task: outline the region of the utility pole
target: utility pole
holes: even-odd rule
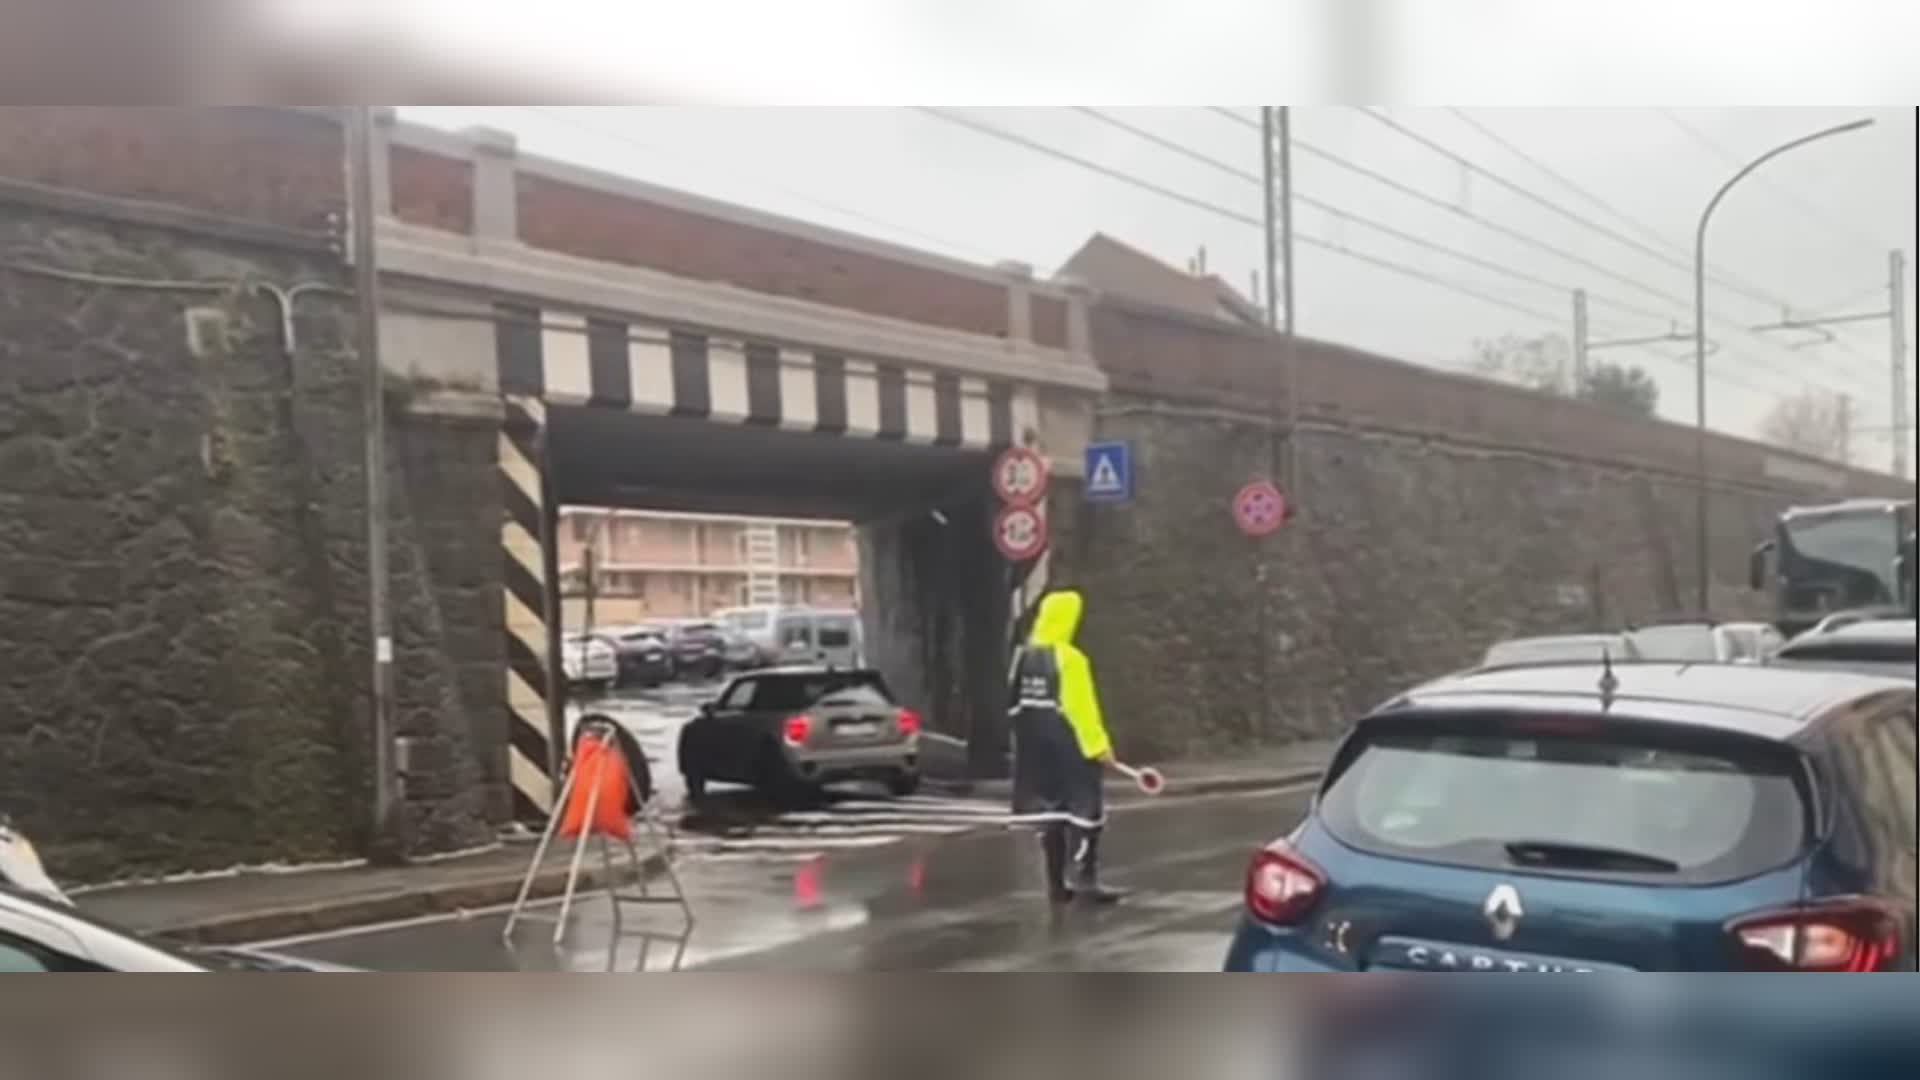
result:
[[[1575,289],[1573,295],[1573,387],[1576,394],[1583,392],[1587,384],[1589,368],[1588,363],[1589,336],[1587,294],[1584,289]]]
[[[1809,318],[1796,318],[1786,312],[1780,321],[1753,327],[1756,332],[1812,332],[1823,336],[1826,342],[1834,341],[1833,335],[1824,328],[1830,326],[1886,320],[1890,323],[1890,429],[1893,436],[1893,473],[1901,479],[1908,479],[1910,467],[1907,444],[1911,429],[1911,403],[1906,375],[1905,253],[1895,248],[1889,255],[1889,308],[1879,311],[1853,312]]]
[[[1852,462],[1853,408],[1852,394],[1841,392],[1836,395],[1836,433],[1838,454],[1841,464],[1850,466]]]
[[[379,345],[380,302],[374,218],[373,151],[374,124],[370,106],[349,106],[348,115],[349,188],[352,254],[354,261],[360,357],[364,373],[364,410],[370,640],[372,647],[373,820],[370,855],[379,860],[396,862],[404,860],[398,833],[393,696],[393,638],[389,601],[388,510],[384,376]]]
[[[1276,222],[1277,206],[1274,145],[1275,136],[1274,111],[1271,107],[1261,107],[1261,148],[1263,195],[1263,235],[1266,268],[1264,302],[1266,322],[1270,331],[1277,328],[1279,318],[1277,300],[1279,268],[1277,226]]]
[[[1289,105],[1278,108],[1277,129],[1278,187],[1283,317],[1282,330],[1288,406],[1288,441],[1286,497],[1292,506],[1300,499],[1299,480],[1300,438],[1299,433],[1300,401],[1299,361],[1296,334],[1296,301],[1294,255],[1293,204],[1291,178],[1291,111]]]
[[[1912,434],[1911,413],[1912,405],[1906,377],[1905,255],[1897,249],[1890,253],[1891,388],[1892,392],[1893,466],[1895,475],[1902,480],[1909,479],[1908,441]]]

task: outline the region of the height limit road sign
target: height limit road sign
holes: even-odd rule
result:
[[[1047,545],[1047,528],[1044,517],[1035,507],[1007,506],[1000,511],[993,524],[993,539],[997,549],[1009,562],[1020,563],[1038,557]]]
[[[1048,467],[1044,458],[1034,450],[1024,447],[1012,447],[1002,453],[994,463],[992,477],[992,486],[997,497],[1008,506],[1031,507],[1042,501],[1046,494],[1049,480]]]

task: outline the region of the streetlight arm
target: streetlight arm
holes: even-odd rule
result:
[[[1697,248],[1704,244],[1704,236],[1709,221],[1718,205],[1734,186],[1765,163],[1792,150],[1819,140],[1865,128],[1874,124],[1874,118],[1863,118],[1848,123],[1821,130],[1780,145],[1758,156],[1737,172],[1723,184],[1708,203],[1701,217],[1697,230]]]
[[[1694,323],[1696,415],[1695,447],[1696,489],[1696,557],[1698,609],[1704,613],[1710,609],[1710,562],[1708,528],[1709,501],[1707,472],[1706,359],[1709,350],[1706,337],[1705,256],[1707,231],[1712,215],[1730,190],[1765,163],[1783,154],[1813,142],[1864,128],[1874,123],[1873,118],[1864,118],[1815,132],[1782,144],[1758,156],[1737,172],[1718,189],[1703,211],[1697,224],[1694,254]]]

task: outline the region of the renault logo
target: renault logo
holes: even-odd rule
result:
[[[1516,889],[1512,885],[1503,884],[1496,887],[1489,895],[1483,905],[1482,910],[1496,941],[1505,942],[1513,936],[1524,913],[1520,897]]]

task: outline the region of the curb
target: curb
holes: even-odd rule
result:
[[[1324,773],[1324,765],[1278,773],[1188,778],[1169,777],[1169,788],[1177,797],[1252,792],[1316,782]],[[974,781],[963,780],[949,781],[928,779],[924,784],[950,794],[992,798],[1009,798],[1011,793],[1010,782],[1002,780]],[[1104,786],[1109,796],[1123,796],[1115,801],[1130,804],[1146,801],[1130,783],[1108,781]]]
[[[507,876],[483,877],[421,888],[360,895],[264,910],[227,914],[171,926],[144,928],[140,932],[182,944],[210,946],[236,945],[344,930],[369,924],[456,913],[513,902],[526,875],[524,869]],[[564,887],[568,869],[562,865],[541,871],[534,879],[529,901],[559,896]],[[664,869],[664,857],[656,853],[642,857],[641,872],[652,878]],[[579,888],[595,888],[604,884],[601,871],[582,866]]]

